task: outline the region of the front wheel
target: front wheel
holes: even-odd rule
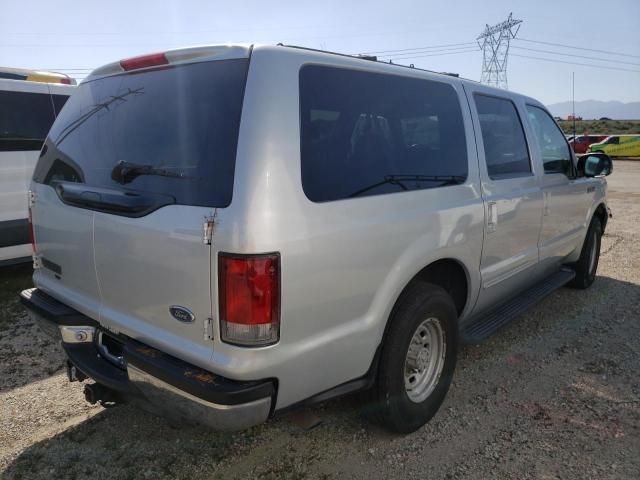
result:
[[[594,282],[599,261],[602,232],[602,225],[599,218],[595,217],[592,220],[584,242],[580,257],[575,265],[576,276],[569,284],[570,287],[581,289],[586,289]]]
[[[380,363],[376,395],[379,414],[384,425],[390,429],[402,433],[409,433],[415,431],[433,417],[443,402],[450,385],[455,367],[457,351],[457,311],[451,298],[444,289],[435,285],[424,283],[417,283],[404,293],[390,320],[390,326],[384,342]]]

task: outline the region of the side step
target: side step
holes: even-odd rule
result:
[[[474,344],[480,343],[498,330],[512,321],[531,306],[537,303],[554,291],[571,281],[575,276],[575,271],[564,268],[555,273],[509,301],[489,311],[485,314],[471,321],[461,332],[461,338],[463,343]]]

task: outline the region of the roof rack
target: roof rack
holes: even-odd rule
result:
[[[378,60],[377,56],[373,55],[359,54],[355,55],[353,55],[354,57],[359,58],[364,60],[375,61],[377,62]]]
[[[346,54],[330,51],[295,45],[290,45],[282,43],[278,43],[277,46],[280,46],[297,49],[346,57],[376,62],[388,65],[391,65],[403,68],[409,68],[417,70],[460,78],[458,73],[440,72],[417,67],[413,64],[408,65],[393,63],[393,60],[385,61],[378,60],[378,56],[362,54]]]

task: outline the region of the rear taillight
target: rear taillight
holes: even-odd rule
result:
[[[275,343],[279,340],[280,314],[280,254],[250,255],[237,255],[221,253],[219,257],[218,279],[221,340],[225,342],[245,346],[263,346]]]
[[[169,64],[168,60],[164,53],[157,53],[121,60],[120,63],[121,67],[126,71],[140,69],[154,66],[165,65]]]
[[[67,78],[61,78],[60,81],[61,84],[70,85],[71,85],[71,79]]]

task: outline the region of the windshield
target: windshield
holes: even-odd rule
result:
[[[173,196],[178,204],[224,207],[231,203],[236,150],[244,86],[248,65],[247,59],[198,63],[113,76],[81,84],[53,125],[34,175],[34,180],[41,183],[80,182],[89,186]]]

